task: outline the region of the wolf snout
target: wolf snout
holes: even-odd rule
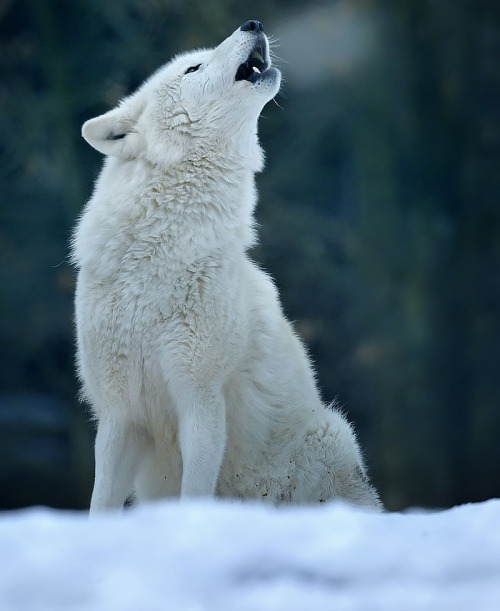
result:
[[[253,31],[257,33],[262,33],[264,30],[263,26],[259,21],[253,20],[249,20],[247,21],[241,25],[240,30],[243,31]]]

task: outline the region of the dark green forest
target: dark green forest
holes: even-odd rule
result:
[[[442,507],[500,496],[500,7],[499,1],[357,0],[327,2],[269,1],[91,0],[0,0],[0,240],[1,246],[0,509],[42,504],[66,508],[88,507],[93,476],[92,427],[80,402],[74,368],[73,303],[75,273],[68,261],[70,234],[101,166],[102,158],[79,137],[82,122],[112,107],[176,52],[218,44],[249,17],[261,20],[274,41],[274,52],[285,77],[281,94],[263,111],[259,133],[267,158],[266,170],[258,176],[260,244],[252,254],[276,279],[285,310],[310,350],[325,401],[336,398],[356,426],[373,480],[389,510],[411,506]]]

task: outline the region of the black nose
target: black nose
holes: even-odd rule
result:
[[[250,20],[245,22],[245,23],[241,25],[240,30],[245,31],[255,31],[256,33],[263,32],[264,30],[262,24],[258,21],[254,20]]]

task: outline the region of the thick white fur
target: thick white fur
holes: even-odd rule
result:
[[[95,450],[96,472],[90,511],[121,507],[133,490],[139,500],[170,496],[190,497],[215,495],[280,502],[318,502],[339,497],[364,505],[379,507],[378,496],[367,480],[361,454],[350,425],[339,412],[321,403],[307,354],[282,312],[274,283],[245,254],[254,241],[253,212],[256,199],[253,174],[262,168],[262,153],[257,140],[257,122],[261,109],[279,90],[280,74],[274,67],[259,82],[235,81],[236,68],[249,56],[255,33],[238,30],[215,49],[198,51],[174,58],[115,109],[84,124],[83,135],[92,146],[109,156],[75,231],[72,257],[79,269],[76,300],[79,375],[98,424]],[[185,74],[188,67],[202,63],[197,71]]]

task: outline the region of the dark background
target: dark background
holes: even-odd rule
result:
[[[347,0],[338,2],[198,0],[0,0],[0,238],[2,261],[0,268],[0,508],[11,508],[35,504],[87,508],[93,476],[92,431],[84,407],[78,403],[75,375],[72,306],[75,274],[67,259],[71,232],[103,160],[80,138],[81,123],[113,106],[173,54],[196,47],[216,45],[248,18],[257,18],[278,41],[274,47],[285,76],[282,94],[265,108],[259,128],[268,166],[258,178],[261,245],[252,254],[276,279],[286,311],[305,340],[316,363],[320,387],[326,400],[337,397],[356,426],[374,482],[390,510],[414,505],[439,507],[500,496],[500,201],[500,2],[443,0]]]

